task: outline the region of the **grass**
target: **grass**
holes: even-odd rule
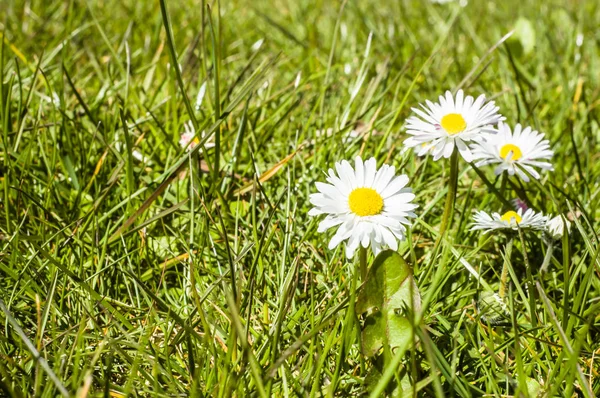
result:
[[[600,225],[600,33],[600,3],[593,1],[509,1],[438,5],[423,1],[323,1],[293,0],[205,2],[7,0],[0,13],[2,41],[0,109],[2,193],[0,199],[0,391],[6,396],[325,396],[357,396],[374,392],[367,376],[374,366],[360,355],[353,332],[344,333],[355,261],[346,261],[342,248],[326,250],[330,234],[317,234],[317,220],[308,217],[308,196],[333,162],[360,154],[393,164],[409,176],[419,204],[418,217],[399,251],[412,265],[423,302],[416,344],[394,353],[394,365],[383,369],[391,384],[406,386],[405,396],[600,396],[600,249],[597,236]],[[474,169],[460,159],[455,214],[436,257],[432,257],[448,189],[449,163],[402,152],[403,124],[413,105],[456,87],[494,98],[510,122],[531,125],[545,133],[555,151],[553,172],[545,173],[539,183],[496,179],[490,168]],[[500,211],[516,196],[544,213],[578,213],[571,232],[550,249],[538,234],[526,232],[513,238],[469,232],[473,210]],[[215,148],[186,152],[177,144],[185,123],[191,120],[198,131],[216,132]],[[509,272],[504,308],[491,295],[499,290],[503,263]],[[519,29],[508,41],[501,40],[517,23],[518,16],[529,20],[535,38]],[[350,141],[343,139],[352,129],[360,134]],[[316,134],[331,127],[332,136]]]

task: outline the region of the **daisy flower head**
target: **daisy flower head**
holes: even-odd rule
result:
[[[466,143],[479,140],[482,132],[493,131],[492,126],[505,118],[498,113],[498,108],[493,101],[486,102],[484,94],[475,99],[471,96],[465,96],[463,91],[459,90],[455,97],[447,90],[445,95],[439,97],[439,103],[433,103],[427,99],[426,106],[421,105],[421,109],[413,108],[414,115],[407,119],[407,134],[412,135],[403,142],[406,147],[415,147],[420,155],[431,152],[435,161],[442,157],[449,158],[456,147],[464,159],[469,162],[473,159],[471,151]]]
[[[546,232],[555,240],[561,239],[566,229],[568,231],[570,230],[571,224],[567,219],[560,215],[547,220],[545,228]]]
[[[545,228],[547,217],[541,213],[537,213],[530,209],[524,210],[519,209],[516,211],[511,210],[501,215],[498,213],[492,213],[491,215],[484,211],[477,211],[474,217],[474,223],[470,230],[484,230],[484,234],[493,230],[505,229],[516,230],[519,228],[524,229],[528,228],[537,230],[541,230]]]
[[[192,149],[200,143],[200,139],[203,139],[205,135],[204,131],[201,133],[200,138],[196,137],[196,131],[191,121],[188,121],[184,126],[184,132],[180,136],[179,144],[182,148],[186,148],[187,151],[191,151]],[[215,145],[211,138],[206,143],[205,141],[204,146],[206,149],[214,147]]]
[[[370,246],[376,256],[385,244],[393,250],[398,250],[398,240],[405,240],[406,225],[410,224],[408,217],[415,217],[413,210],[419,206],[411,203],[415,196],[407,185],[409,178],[405,175],[396,176],[394,166],[384,165],[377,170],[375,157],[364,161],[359,157],[355,157],[354,167],[347,161],[336,162],[335,169],[328,169],[327,183],[316,182],[318,193],[310,194],[310,202],[314,207],[309,211],[309,216],[327,215],[319,224],[318,232],[323,232],[333,227],[338,227],[328,246],[330,251],[346,240],[346,257],[351,258],[359,245],[365,248]]]
[[[524,169],[535,178],[539,180],[540,174],[534,169],[552,170],[552,166],[548,161],[554,153],[550,148],[549,141],[544,139],[544,135],[534,130],[530,127],[522,128],[521,124],[516,125],[513,132],[507,124],[500,122],[496,134],[485,134],[482,141],[474,143],[472,147],[474,158],[478,160],[476,166],[491,164],[497,164],[494,174],[498,175],[506,171],[511,175],[516,174],[526,182],[530,181],[528,175],[519,166]]]

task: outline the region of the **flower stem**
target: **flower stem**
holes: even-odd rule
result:
[[[506,190],[508,179],[508,173],[503,173],[501,179],[500,194],[502,197],[506,196],[504,195]]]
[[[455,148],[451,156],[450,161],[450,172],[448,192],[447,194],[445,206],[439,233],[439,239],[441,240],[451,223],[453,218],[454,208],[456,198],[458,177],[458,150]]]
[[[444,211],[437,240],[435,242],[432,253],[432,259],[437,258],[438,253],[445,235],[445,233],[452,221],[457,190],[458,174],[458,151],[455,147],[450,159],[450,171],[449,184]]]
[[[501,299],[504,300],[506,294],[506,290],[508,275],[508,264],[507,264],[510,260],[512,251],[513,243],[513,239],[514,238],[510,237],[505,250],[505,259],[503,263],[503,266],[501,274],[499,291],[498,294]]]
[[[363,247],[362,248],[362,244],[359,249],[359,260],[360,264],[361,280],[363,283],[366,281],[368,272],[367,263],[367,249]]]
[[[526,270],[528,289],[527,293],[529,297],[529,309],[531,322],[533,327],[537,327],[536,301],[536,293],[535,284],[533,280],[533,277],[530,263],[528,259],[525,240],[524,241],[523,231],[519,227],[518,232],[521,244],[521,248]]]
[[[542,265],[540,268],[540,273],[545,274],[552,259],[552,258],[554,246],[554,243],[551,237],[547,241],[547,251],[544,258]]]

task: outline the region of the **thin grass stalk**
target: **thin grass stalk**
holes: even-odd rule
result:
[[[327,396],[329,397],[333,397],[335,393],[339,379],[343,362],[344,362],[346,355],[347,347],[346,343],[349,339],[354,327],[355,311],[356,294],[358,283],[359,268],[356,268],[353,273],[353,278],[350,290],[350,298],[345,317],[339,354],[336,363],[336,367]],[[359,262],[360,271],[362,271],[362,258],[364,258],[366,264],[366,255],[367,249],[361,246],[360,245]]]
[[[219,79],[219,70],[220,66],[219,62],[220,58],[218,52],[218,43],[212,19],[212,11],[209,5],[207,7],[207,11],[206,15],[210,30],[210,33],[212,48],[211,56],[213,65],[214,83],[214,97],[215,117],[215,121],[221,118],[221,105]],[[215,137],[213,179],[214,186],[217,187],[217,182],[219,177],[221,144],[221,136],[222,126],[219,126],[215,131]]]
[[[39,365],[40,365],[59,392],[64,397],[71,397],[68,391],[62,383],[42,354],[37,350],[35,346],[30,340],[14,318],[2,299],[0,299],[0,309],[4,314],[7,321],[13,328],[16,333],[23,342],[32,355],[32,359]]]

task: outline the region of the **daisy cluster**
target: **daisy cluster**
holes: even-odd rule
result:
[[[414,115],[407,119],[407,133],[411,136],[403,142],[406,148],[413,148],[418,156],[432,155],[434,160],[449,158],[456,149],[466,162],[475,162],[476,167],[492,165],[497,176],[505,172],[512,176],[517,176],[528,183],[532,177],[538,180],[541,176],[538,170],[552,170],[552,165],[549,161],[553,155],[549,141],[540,133],[531,128],[516,124],[513,128],[505,122],[506,118],[499,113],[499,108],[494,101],[486,101],[485,95],[481,95],[475,99],[471,96],[466,96],[460,89],[454,97],[449,90],[435,103],[428,100],[418,108],[413,108]],[[565,228],[559,230],[556,226],[561,218],[554,218],[551,224],[549,217],[519,205],[523,201],[517,200],[515,210],[510,210],[501,215],[497,213],[490,214],[484,211],[476,211],[472,230],[482,230],[486,232],[500,229],[515,230],[519,228],[546,229],[551,236],[558,237]]]
[[[409,136],[404,142],[405,148],[414,150],[418,156],[432,155],[434,161],[451,157],[456,150],[468,163],[474,162],[476,167],[492,165],[497,176],[505,172],[512,176],[517,176],[527,183],[531,178],[540,179],[540,171],[553,170],[550,161],[553,154],[548,140],[534,129],[516,124],[512,129],[505,121],[494,101],[487,101],[485,95],[474,98],[460,90],[454,95],[448,90],[436,103],[428,100],[418,108],[413,108],[414,114],[406,120],[406,131]],[[314,206],[308,215],[315,216],[326,215],[317,228],[320,233],[335,227],[336,231],[329,244],[329,249],[333,249],[346,240],[346,257],[351,258],[358,247],[366,248],[370,246],[376,255],[385,246],[397,251],[399,240],[405,239],[409,218],[416,217],[414,211],[418,206],[412,203],[415,197],[408,185],[409,178],[405,175],[396,175],[395,167],[385,164],[378,168],[375,157],[364,161],[360,157],[356,157],[353,165],[347,161],[338,162],[328,172],[325,183],[318,181],[316,185],[318,192],[310,195],[310,202]],[[519,228],[546,229],[549,235],[556,238],[562,235],[565,227],[562,215],[553,219],[522,206],[516,206],[516,210],[510,210],[503,214],[478,211],[475,215],[472,230],[482,230],[486,232],[500,229],[515,230]]]
[[[442,157],[449,158],[456,147],[466,162],[476,161],[475,166],[495,165],[495,174],[499,175],[504,172],[521,177],[526,182],[530,181],[528,174],[539,180],[540,175],[535,169],[552,170],[552,166],[548,161],[553,155],[548,140],[544,139],[544,135],[528,127],[523,128],[519,123],[512,128],[504,122],[506,118],[499,113],[499,108],[494,101],[487,101],[484,94],[475,99],[471,96],[465,96],[461,89],[454,97],[450,91],[439,97],[439,103],[433,103],[428,100],[419,108],[412,109],[415,114],[407,119],[407,134],[412,135],[403,143],[406,147],[413,148],[420,157],[431,153],[435,162]]]

